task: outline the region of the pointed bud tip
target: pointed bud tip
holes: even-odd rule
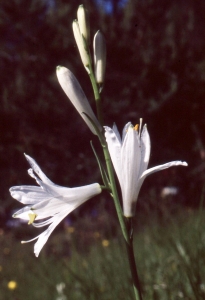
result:
[[[32,159],[30,156],[25,153],[24,154],[24,155],[26,159],[29,163],[30,165],[30,162]]]
[[[182,162],[183,167],[184,166],[188,166],[188,163],[186,162]]]
[[[59,65],[59,66],[56,67],[56,72],[59,72],[57,73],[65,71],[67,69],[64,67]]]

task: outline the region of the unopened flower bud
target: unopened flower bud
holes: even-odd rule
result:
[[[90,30],[88,16],[87,11],[84,7],[83,5],[80,5],[77,12],[77,17],[80,30],[81,34],[87,43],[88,44],[89,44]]]
[[[93,43],[94,53],[94,58],[95,76],[96,80],[98,84],[102,85],[104,81],[105,70],[106,66],[106,45],[105,40],[103,34],[99,31],[95,34]]]
[[[73,31],[75,39],[80,55],[82,62],[88,72],[89,68],[89,57],[87,52],[85,48],[85,42],[83,40],[82,34],[81,34],[78,22],[77,20],[74,20],[72,25],[73,27]]]
[[[97,119],[85,95],[78,81],[71,71],[68,69],[64,67],[60,66],[58,66],[56,70],[58,80],[62,88],[74,106],[86,123],[90,129],[96,135],[96,131],[94,127],[88,118],[89,117],[98,129],[100,131],[102,131],[102,128]]]

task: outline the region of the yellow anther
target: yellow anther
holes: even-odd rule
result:
[[[134,130],[138,131],[139,127],[139,124],[137,124],[134,126]]]
[[[29,213],[28,216],[29,216],[29,220],[28,225],[32,224],[35,220],[37,216],[37,214],[33,213]]]

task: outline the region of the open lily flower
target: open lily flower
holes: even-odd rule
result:
[[[37,164],[34,159],[27,155],[25,155],[31,167],[28,171],[29,175],[35,179],[39,186],[30,186],[26,185],[20,186],[15,186],[10,188],[10,193],[13,198],[26,205],[28,205],[16,212],[13,216],[15,218],[20,218],[28,221],[28,224],[31,224],[36,227],[42,227],[48,225],[50,226],[46,230],[36,237],[26,242],[30,242],[37,239],[34,248],[35,255],[38,256],[41,250],[47,241],[50,235],[58,224],[71,212],[76,208],[89,199],[97,194],[101,193],[101,186],[97,183],[75,188],[68,188],[57,185],[50,181]]]
[[[133,217],[135,214],[135,209],[138,196],[141,187],[144,180],[148,175],[161,170],[174,166],[182,165],[183,166],[187,166],[187,162],[174,161],[161,165],[148,169],[147,169],[149,161],[151,148],[150,143],[150,139],[148,131],[146,125],[144,125],[142,130],[142,119],[139,126],[137,125],[134,127],[130,122],[126,124],[123,130],[122,139],[121,138],[118,130],[115,124],[112,128],[105,126],[105,135],[111,159],[119,181],[121,187],[123,203],[123,212],[126,217]]]

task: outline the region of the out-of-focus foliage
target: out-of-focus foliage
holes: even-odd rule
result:
[[[126,259],[126,251],[121,233],[117,230],[113,233],[110,225],[116,225],[115,218],[110,218],[110,213],[101,208],[101,213],[97,218],[85,217],[76,221],[75,226],[69,226],[55,234],[51,237],[37,260],[34,255],[32,243],[21,245],[19,241],[25,234],[21,235],[19,230],[14,234],[14,230],[9,233],[1,229],[0,240],[0,270],[1,292],[0,299],[20,299],[33,300],[42,299],[47,300],[64,298],[57,297],[56,286],[64,282],[65,288],[64,292],[67,300],[88,300],[92,299],[105,300],[112,299],[125,300],[133,300],[133,292],[130,287],[131,277],[128,271],[128,263]],[[165,219],[159,221],[150,219],[150,211],[146,218],[146,226],[144,216],[137,219],[139,231],[134,235],[136,259],[143,292],[144,300],[165,300],[176,299],[203,300],[205,296],[205,258],[205,233],[204,229],[205,223],[205,216],[204,211],[194,211],[190,209],[174,216],[170,215],[168,210]],[[12,280],[18,285],[12,290],[7,284]]]
[[[147,186],[156,186],[160,188],[166,185],[180,185],[181,193],[188,191],[184,198],[188,201],[198,201],[204,179],[205,165],[205,114],[204,110],[205,84],[205,2],[201,0],[174,1],[170,0],[126,1],[113,1],[113,9],[109,13],[93,0],[83,2],[89,8],[92,37],[99,28],[104,32],[107,44],[107,66],[103,100],[106,124],[111,126],[114,121],[121,127],[128,121],[138,122],[139,117],[143,117],[151,134],[152,150],[151,165],[178,159],[186,160],[190,167],[185,170],[179,169],[150,177]],[[8,193],[8,188],[15,184],[35,184],[26,174],[27,164],[23,156],[24,151],[36,159],[48,176],[56,183],[67,186],[76,186],[100,180],[97,164],[89,144],[91,138],[97,146],[97,140],[93,136],[64,95],[56,79],[55,69],[58,64],[69,67],[78,79],[93,107],[94,105],[92,90],[88,77],[81,63],[73,36],[71,25],[76,15],[76,10],[81,1],[72,1],[13,0],[0,2],[0,69],[1,73],[0,90],[0,161],[1,221],[14,204]]]

